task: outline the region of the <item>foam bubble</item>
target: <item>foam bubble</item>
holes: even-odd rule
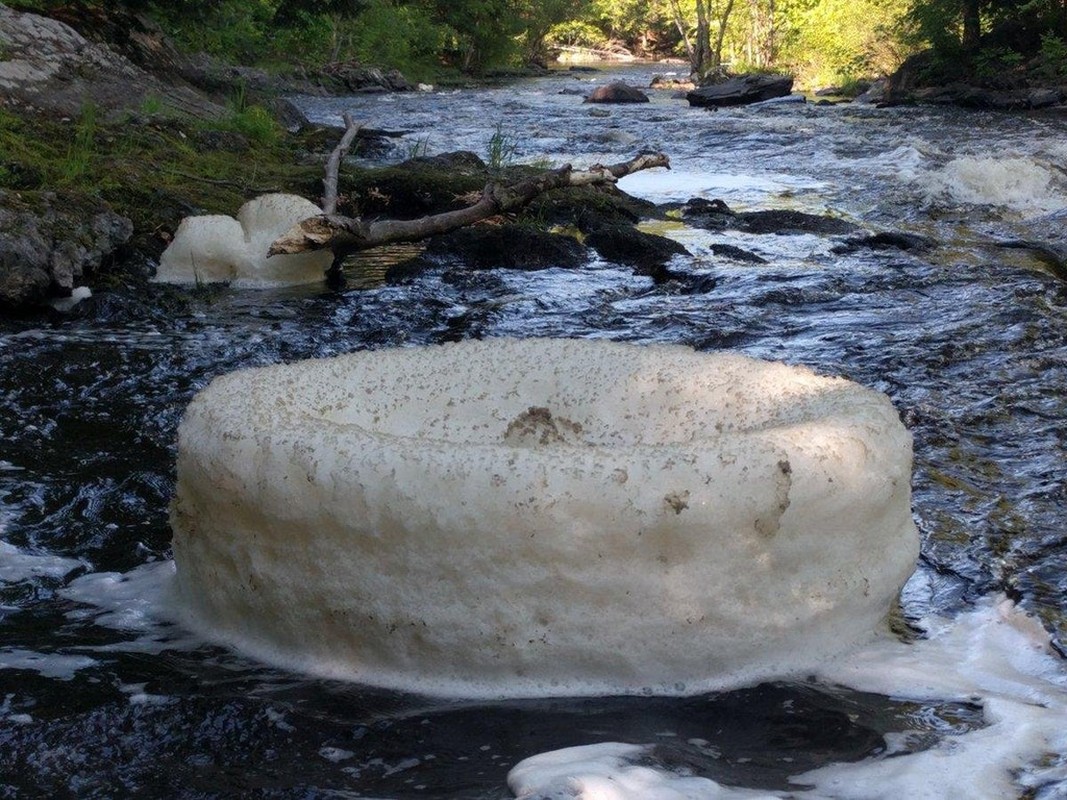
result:
[[[172,241],[161,257],[155,281],[167,283],[189,284],[231,281],[235,287],[261,288],[320,282],[333,261],[329,251],[267,257],[269,246],[280,236],[300,221],[323,213],[313,203],[299,196],[282,194],[268,194],[250,200],[241,207],[236,218],[223,215],[194,216],[183,219]]]
[[[887,398],[847,381],[732,354],[700,354],[683,347],[625,345],[600,341],[526,339],[380,351],[235,373],[218,379],[192,402],[180,427],[177,492],[172,514],[180,614],[203,635],[292,668],[424,693],[473,696],[627,693],[692,694],[765,676],[797,673],[871,635],[914,566],[919,541],[910,515],[910,437]]]

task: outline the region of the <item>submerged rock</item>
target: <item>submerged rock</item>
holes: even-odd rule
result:
[[[727,244],[716,243],[710,245],[711,252],[718,256],[742,262],[760,264],[765,264],[769,262],[762,257],[756,254],[736,246]]]
[[[685,95],[691,106],[702,107],[719,107],[743,105],[786,96],[792,92],[793,76],[781,75],[747,74],[715,84],[694,89]]]
[[[861,249],[881,250],[892,249],[906,251],[925,251],[936,247],[936,241],[928,237],[900,232],[883,232],[866,236],[849,238],[840,244],[832,248],[832,252],[840,254],[856,252]]]
[[[644,92],[621,81],[617,81],[606,85],[595,88],[586,98],[584,102],[589,103],[646,103],[650,102],[648,97]]]
[[[803,234],[838,235],[851,233],[861,230],[858,225],[837,217],[809,214],[793,210],[769,210],[750,212],[736,212],[720,199],[708,200],[701,198],[689,199],[683,209],[683,215],[690,224],[710,230],[732,229],[755,234]]]

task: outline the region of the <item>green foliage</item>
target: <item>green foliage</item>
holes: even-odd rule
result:
[[[242,134],[255,144],[268,145],[275,143],[281,135],[281,128],[267,109],[258,105],[253,105],[238,111],[234,111],[228,119],[224,121],[222,127]]]
[[[427,157],[430,153],[429,139],[425,137],[416,139],[407,142],[406,155],[408,159]]]
[[[83,106],[78,120],[75,125],[75,130],[64,158],[58,164],[59,182],[66,185],[75,184],[88,173],[96,152],[95,140],[98,124],[98,111],[95,105],[90,103]]]
[[[607,45],[609,41],[604,31],[589,22],[581,20],[569,20],[552,26],[546,38],[550,44],[556,46],[574,46],[592,48],[601,48]]]
[[[363,62],[398,68],[414,79],[431,74],[437,57],[444,48],[448,35],[446,27],[432,17],[427,9],[417,5],[400,5],[390,0],[372,0],[357,18],[342,23],[339,33],[347,43],[346,51]]]
[[[838,85],[852,79],[889,73],[897,67],[907,53],[907,48],[894,31],[900,31],[907,8],[905,0],[824,0],[794,12],[792,34],[787,42],[784,54],[803,85],[812,86]]]
[[[495,173],[511,165],[518,150],[518,140],[503,130],[502,122],[498,122],[488,142],[486,162],[490,170]]]
[[[1042,78],[1050,80],[1060,80],[1067,79],[1067,41],[1052,32],[1047,32],[1041,38],[1041,47],[1039,55],[1038,71]]]
[[[1024,59],[1022,54],[1004,47],[987,47],[980,50],[973,58],[973,65],[976,76],[988,79],[997,77],[1019,65]]]
[[[163,113],[164,109],[164,103],[162,98],[156,94],[148,94],[142,99],[139,110],[142,115],[149,116],[157,115]]]

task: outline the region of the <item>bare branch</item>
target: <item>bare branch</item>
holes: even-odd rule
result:
[[[324,193],[322,203],[322,207],[326,216],[336,213],[338,191],[337,187],[340,165],[344,156],[348,151],[359,132],[361,126],[355,122],[349,112],[344,112],[343,117],[345,125],[345,132],[337,146],[333,150],[328,160],[324,180]]]
[[[307,219],[294,226],[271,245],[268,255],[292,254],[325,249],[332,250],[337,258],[346,254],[382,245],[405,241],[415,241],[466,226],[501,213],[518,210],[528,204],[539,195],[557,188],[612,184],[622,177],[641,170],[659,167],[669,168],[669,158],[663,154],[642,154],[629,161],[607,166],[597,166],[585,171],[573,171],[569,165],[505,186],[488,184],[477,202],[465,208],[410,220],[375,220],[370,222],[329,213]]]

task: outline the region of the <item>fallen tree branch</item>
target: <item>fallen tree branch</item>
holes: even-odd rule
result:
[[[345,125],[345,132],[337,146],[333,150],[328,160],[324,180],[324,193],[322,203],[322,208],[326,214],[334,214],[336,210],[338,194],[337,188],[340,165],[344,156],[348,151],[359,132],[361,126],[355,122],[349,112],[344,112],[343,117]]]
[[[216,179],[212,179],[174,169],[166,168],[166,172],[176,176],[216,186],[221,186],[236,189],[244,193],[252,193],[261,194],[276,193],[282,190],[277,187],[255,187],[227,180]]]
[[[466,208],[410,220],[389,219],[368,221],[329,213],[309,218],[294,226],[271,245],[267,256],[299,253],[328,249],[335,253],[335,261],[347,254],[387,244],[405,241],[415,241],[463,227],[502,213],[518,210],[528,204],[539,195],[556,188],[611,184],[623,177],[638,171],[658,167],[670,168],[669,159],[665,154],[641,154],[629,161],[607,166],[596,166],[584,171],[574,171],[569,165],[505,186],[490,183],[485,187],[479,200]]]

